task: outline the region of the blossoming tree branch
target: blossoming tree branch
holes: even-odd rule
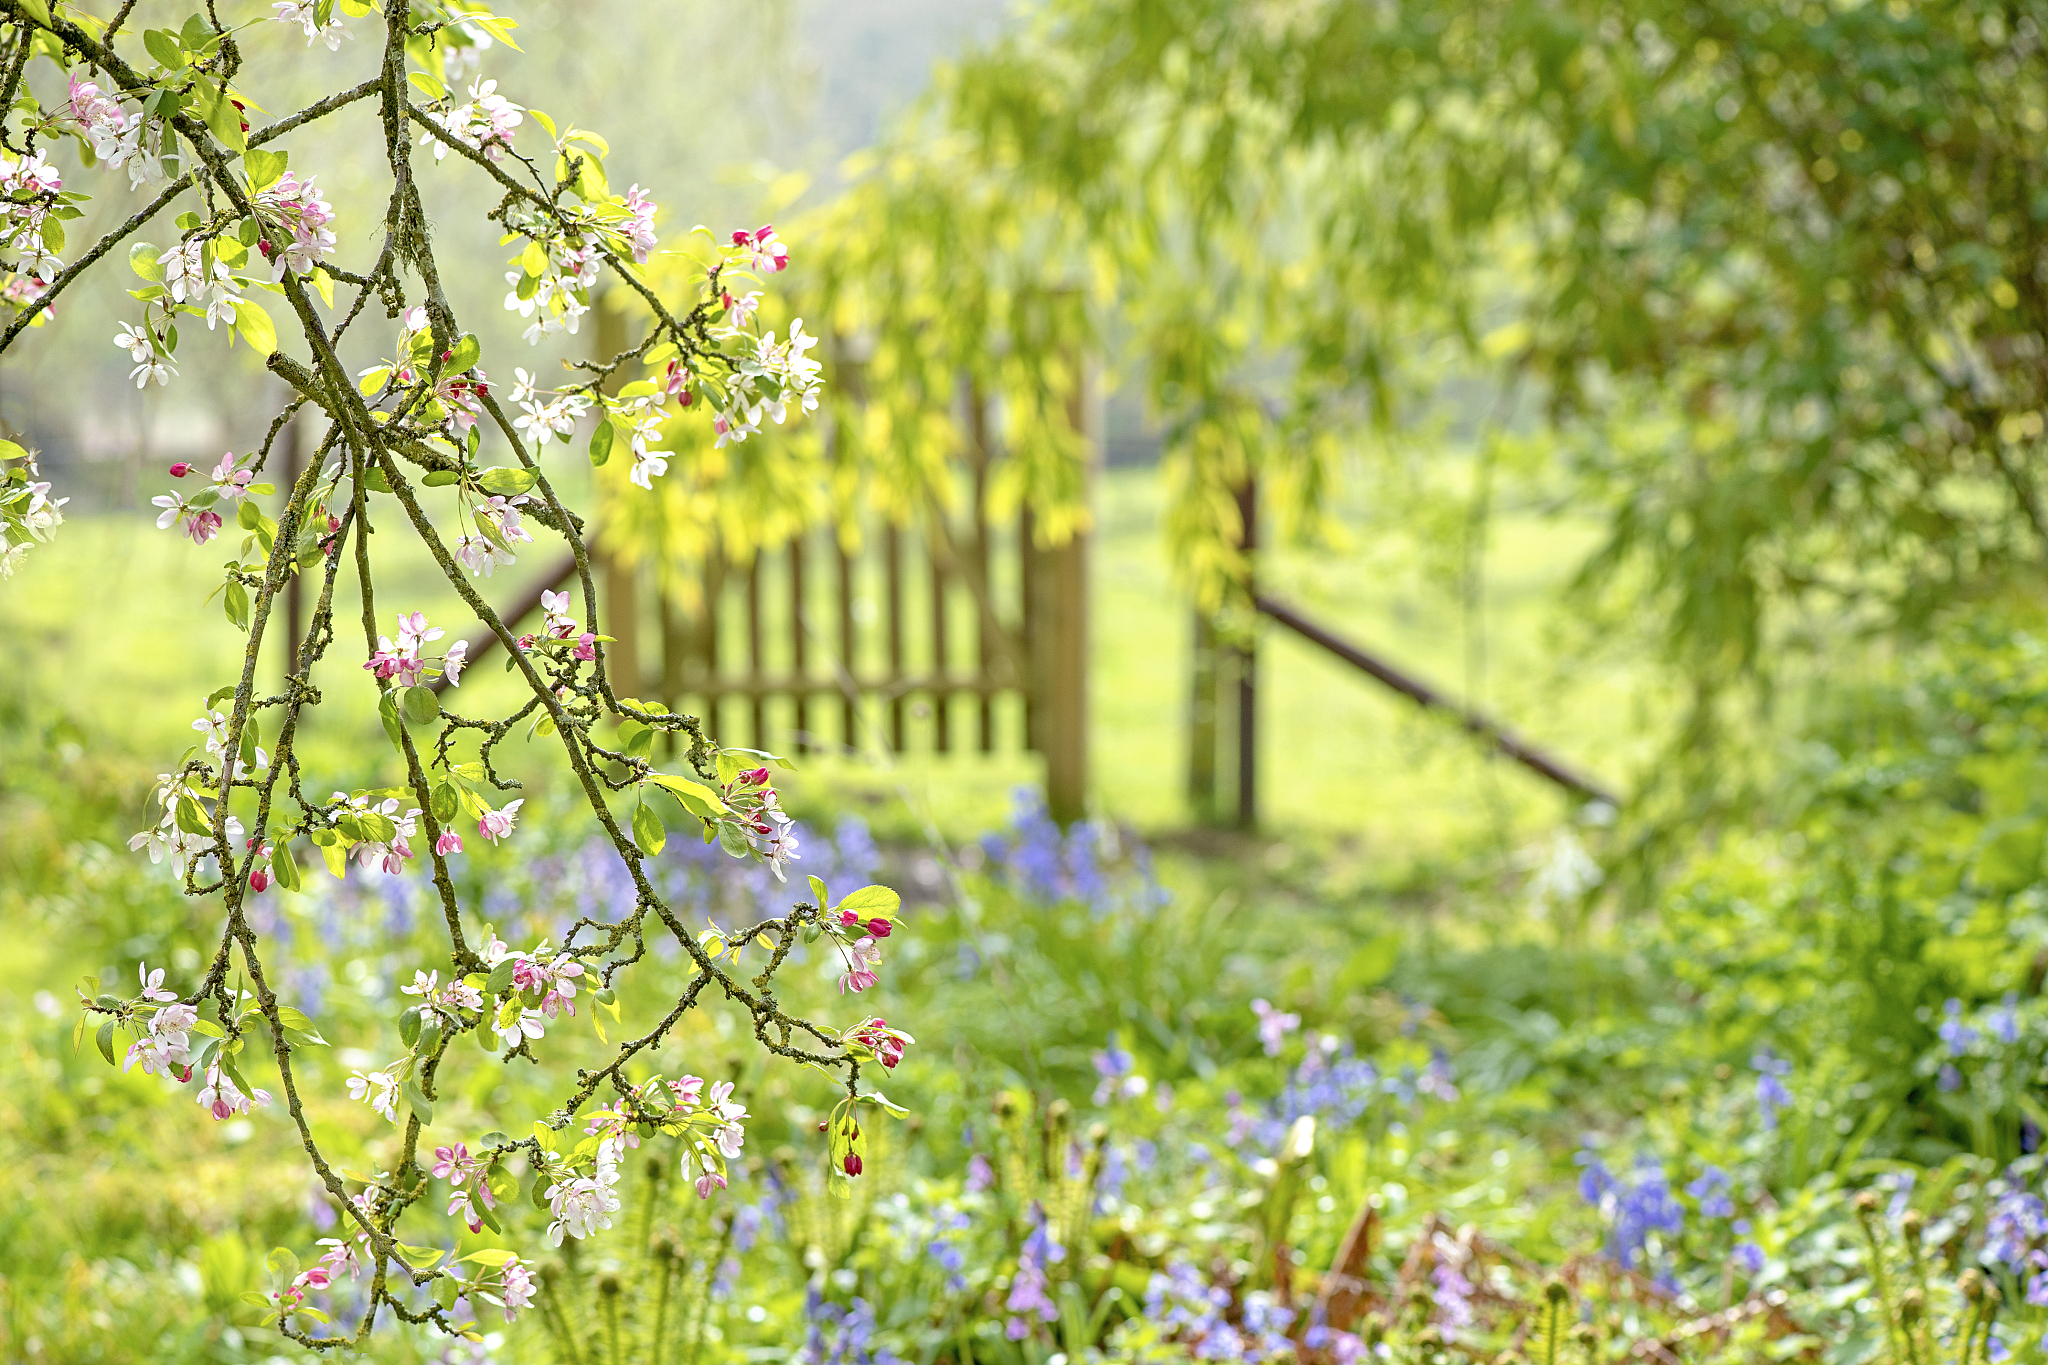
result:
[[[177,27],[139,29],[131,0],[104,18],[61,0],[0,1],[0,352],[23,341],[88,269],[127,262],[141,282],[115,336],[139,387],[176,378],[179,333],[250,344],[293,392],[259,447],[204,469],[176,464],[158,524],[205,546],[233,527],[244,539],[220,586],[226,617],[248,637],[238,675],[208,698],[193,747],[154,789],[158,821],[131,842],[220,909],[219,947],[183,993],[142,963],[135,994],[88,981],[79,1022],[109,1061],[188,1085],[214,1121],[279,1103],[251,1078],[265,1053],[307,1161],[347,1220],[306,1265],[281,1248],[263,1304],[281,1333],[314,1349],[353,1345],[391,1317],[475,1338],[464,1307],[488,1301],[511,1319],[537,1292],[528,1254],[503,1246],[457,1258],[428,1244],[449,1218],[514,1239],[505,1208],[527,1176],[555,1243],[610,1227],[624,1149],[664,1134],[701,1197],[724,1187],[749,1115],[728,1084],[658,1074],[654,1058],[686,1012],[720,995],[744,1012],[767,1053],[832,1074],[845,1093],[829,1122],[828,1170],[836,1189],[861,1173],[863,1110],[895,1107],[859,1083],[863,1065],[896,1066],[910,1038],[875,1016],[834,1027],[785,1012],[771,984],[799,942],[825,942],[844,959],[841,993],[871,988],[899,901],[883,887],[832,897],[818,878],[787,915],[728,933],[693,933],[659,894],[645,866],[668,836],[648,789],[663,788],[731,854],[783,869],[799,855],[765,755],[719,749],[694,718],[613,693],[581,519],[555,492],[540,456],[591,421],[590,458],[628,457],[641,487],[663,474],[662,424],[706,408],[723,445],[817,406],[818,368],[798,321],[783,341],[755,329],[753,283],[784,268],[788,252],[771,228],[702,237],[698,297],[671,305],[641,273],[658,243],[652,197],[608,187],[603,138],[515,104],[476,72],[485,43],[515,48],[512,21],[451,0],[280,2],[232,27],[213,0]],[[335,876],[429,872],[446,928],[447,957],[418,970],[397,1028],[402,1056],[347,1080],[348,1092],[398,1129],[397,1157],[367,1178],[344,1177],[306,1114],[300,1056],[325,1044],[315,1021],[277,994],[250,898],[302,888],[302,860]],[[494,749],[514,732],[551,739],[632,879],[633,902],[575,922],[560,944],[511,945],[466,914],[449,871],[468,839],[517,840],[522,801],[494,763]],[[573,366],[554,389],[522,369],[503,402],[449,303],[418,179],[453,159],[490,180],[501,197],[490,214],[514,253],[506,306],[529,320],[528,344],[575,331],[605,273],[643,300],[653,322],[637,346]],[[551,1030],[584,999],[601,1040],[623,974],[646,956],[648,934],[673,936],[692,970],[656,1024],[564,1083],[559,1105],[518,1138],[496,1131],[430,1149],[422,1135],[468,1034],[471,1065],[542,1059]],[[509,714],[485,718],[455,709],[466,651],[416,610],[377,599],[372,529],[408,532],[507,652],[525,697]],[[345,265],[316,168],[291,165],[290,134],[360,103],[375,107],[390,184],[373,258]],[[327,664],[372,689],[404,777],[396,787],[327,793],[294,749]],[[378,55],[367,78],[275,121],[252,126],[237,32],[270,22],[338,51],[350,39]],[[581,593],[549,594],[540,631],[517,635],[473,584],[536,538],[528,522],[572,549]],[[9,570],[62,520],[27,451],[0,444],[0,560]],[[45,153],[66,138],[100,188],[136,201],[118,227],[75,253],[66,236],[83,200]],[[278,435],[294,417],[318,424],[317,457],[282,491],[268,475]],[[351,375],[338,356],[343,336],[374,318],[393,329],[386,361]],[[279,640],[272,607],[296,575],[317,597],[303,640]],[[333,1323],[312,1299],[344,1276],[368,1280],[358,1321]],[[290,661],[284,690],[265,696],[256,685],[265,643]],[[361,621],[337,621],[334,592],[345,574],[356,579]],[[501,434],[517,463],[480,465],[484,429]],[[429,516],[421,489],[453,489],[455,522]],[[671,736],[683,770],[658,769],[656,737]],[[749,978],[737,963],[757,943],[768,960]]]

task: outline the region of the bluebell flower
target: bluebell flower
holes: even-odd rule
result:
[[[1990,1013],[1987,1022],[1991,1032],[2000,1043],[2008,1046],[2018,1041],[2019,1027],[2016,1007],[2017,993],[2007,992],[1999,1006]]]
[[[1978,1037],[1977,1032],[1962,1021],[1962,1004],[1958,998],[1949,998],[1944,1005],[1944,1019],[1938,1029],[1939,1038],[1947,1046],[1952,1057],[1962,1057]]]
[[[1755,1092],[1765,1130],[1774,1130],[1777,1126],[1777,1110],[1793,1103],[1793,1098],[1780,1079],[1791,1072],[1791,1062],[1776,1057],[1768,1047],[1754,1054],[1752,1065],[1758,1074]]]
[[[1760,1246],[1749,1240],[1743,1240],[1736,1243],[1731,1251],[1730,1258],[1731,1263],[1740,1274],[1753,1277],[1763,1269],[1766,1258]]]
[[[1733,1181],[1726,1171],[1709,1163],[1699,1177],[1685,1187],[1685,1192],[1698,1202],[1701,1215],[1710,1218],[1726,1218],[1733,1214],[1734,1206],[1728,1195]]]
[[[1938,1089],[1945,1093],[1951,1093],[1960,1089],[1963,1083],[1963,1075],[1953,1064],[1944,1062],[1937,1074]]]
[[[2028,1191],[2018,1177],[2009,1175],[1998,1192],[1986,1225],[1985,1256],[1996,1262],[2018,1268],[2032,1244],[2048,1233],[2048,1207],[2041,1198]]]

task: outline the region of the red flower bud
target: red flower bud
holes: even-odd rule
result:
[[[444,362],[452,359],[453,354],[452,350],[444,350],[441,357]]]
[[[734,245],[740,246],[744,246],[748,244],[750,240],[750,235],[744,230],[735,230],[732,234],[732,241]]]
[[[260,869],[250,873],[249,884],[253,891],[260,893],[266,890],[270,880],[269,875],[266,871]]]
[[[191,469],[191,463],[181,461],[170,466],[169,471],[170,475],[175,478],[183,478]]]
[[[858,1177],[863,1171],[861,1159],[857,1154],[849,1152],[844,1159],[844,1170],[849,1177]]]
[[[841,924],[850,926],[858,922],[858,918],[855,912],[848,910],[842,910],[840,913]]]
[[[890,935],[892,927],[890,921],[881,917],[875,917],[866,922],[866,928],[871,936],[878,938],[885,938]]]
[[[828,1127],[828,1121],[820,1121],[818,1125],[818,1131],[822,1133],[827,1131]]]
[[[680,396],[680,405],[685,408],[692,406],[694,399],[694,395],[692,391],[686,390]]]

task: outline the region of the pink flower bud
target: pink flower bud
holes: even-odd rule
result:
[[[863,1168],[861,1158],[857,1154],[849,1152],[844,1159],[844,1170],[849,1177],[858,1177],[862,1172]]]
[[[264,870],[259,869],[250,873],[249,884],[252,890],[258,893],[264,892],[270,883],[270,875]]]
[[[169,473],[173,478],[182,478],[189,473],[192,467],[190,463],[181,461],[170,466]]]
[[[750,234],[744,230],[735,230],[730,237],[735,246],[747,246],[750,241]]]
[[[875,917],[866,922],[866,928],[869,934],[876,938],[885,938],[890,935],[892,928],[890,921],[881,917]]]
[[[442,856],[463,852],[463,847],[460,835],[452,830],[444,830],[435,843],[435,853]]]
[[[855,912],[848,910],[843,910],[840,913],[840,920],[843,925],[851,926],[858,923],[858,917]]]

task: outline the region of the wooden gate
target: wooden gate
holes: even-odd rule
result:
[[[819,530],[736,562],[716,553],[688,570],[702,577],[693,610],[660,591],[650,566],[601,565],[600,581],[614,690],[699,715],[716,741],[794,753],[1031,750],[1045,755],[1048,808],[1063,823],[1084,814],[1087,782],[1087,535],[1050,548],[1038,544],[1030,511],[1004,526],[991,526],[984,512],[985,468],[977,467],[971,521],[914,527],[879,524],[851,554],[831,530]],[[565,556],[504,611],[508,626],[539,611],[541,593],[573,580],[574,561]],[[471,659],[488,654],[498,641],[486,632],[470,640]]]

